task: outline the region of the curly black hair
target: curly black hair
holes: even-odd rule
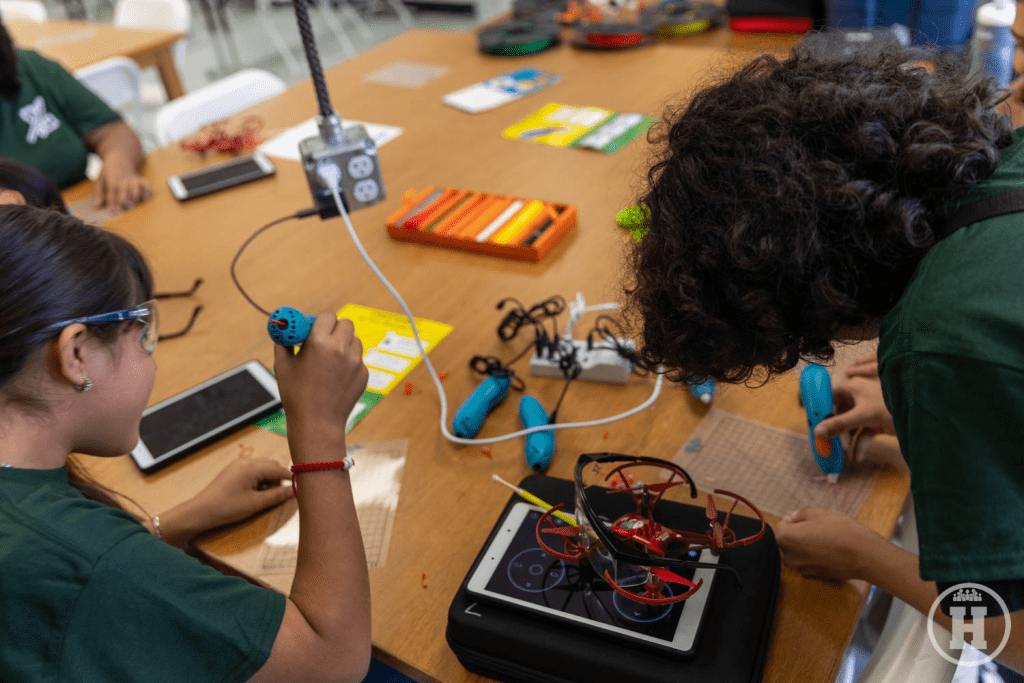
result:
[[[876,324],[901,296],[917,264],[935,242],[946,208],[994,171],[1010,138],[1010,119],[995,108],[1007,96],[992,80],[970,77],[963,57],[894,46],[854,53],[829,50],[828,40],[796,46],[785,61],[762,55],[731,76],[698,92],[687,105],[669,109],[663,122],[652,131],[651,142],[661,145],[641,201],[650,211],[646,234],[629,254],[625,284],[626,318],[641,341],[639,357],[650,369],[661,365],[670,380],[761,381],[795,366],[802,357],[828,361],[841,330]]]

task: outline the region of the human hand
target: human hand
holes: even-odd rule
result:
[[[885,404],[882,394],[880,380],[876,377],[856,375],[846,382],[833,388],[833,401],[835,409],[835,415],[820,422],[813,433],[816,438],[831,438],[863,427],[871,434],[885,433],[895,435],[895,430],[892,417]],[[858,371],[870,372],[865,365],[860,367]]]
[[[782,519],[773,529],[785,564],[807,578],[840,581],[850,579],[863,578],[867,565],[888,540],[851,517],[838,512],[817,508],[802,508]]]
[[[96,180],[96,196],[94,208],[100,209],[105,207],[113,213],[117,213],[126,210],[151,197],[152,189],[149,181],[140,176],[130,164],[120,162],[116,159],[104,159],[103,166]]]
[[[858,376],[870,378],[878,378],[878,364],[876,352],[871,352],[855,359],[846,366],[844,373],[848,379]]]
[[[296,355],[288,348],[275,344],[275,370],[282,402],[287,417],[289,441],[293,446],[299,437],[314,437],[335,445],[343,443],[348,416],[364,390],[368,379],[368,371],[362,361],[362,343],[355,334],[352,322],[346,319],[338,320],[332,312],[319,314],[312,326],[309,336]],[[301,449],[292,447],[293,459]]]
[[[291,498],[291,488],[280,484],[283,480],[290,480],[291,472],[276,461],[268,458],[238,458],[229,464],[201,491],[190,501],[193,519],[191,525],[195,533],[240,521]]]

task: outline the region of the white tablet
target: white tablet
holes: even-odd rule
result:
[[[694,595],[682,602],[663,606],[647,606],[631,600],[617,593],[591,569],[553,557],[542,549],[536,539],[536,527],[543,510],[523,501],[512,507],[468,582],[467,591],[473,595],[565,622],[567,628],[586,628],[621,637],[636,644],[669,652],[682,659],[695,654],[697,642],[711,590],[715,570],[705,568],[672,570],[695,582],[703,578],[704,583]],[[701,554],[693,550],[690,560],[717,564],[718,558],[705,549]],[[620,586],[628,581],[628,577],[620,577]],[[556,536],[552,535],[552,543],[561,543]],[[642,582],[645,575],[637,575],[637,581]],[[554,519],[560,527],[566,524]]]

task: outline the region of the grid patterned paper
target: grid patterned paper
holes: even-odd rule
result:
[[[711,409],[698,426],[691,438],[672,460],[690,473],[701,490],[709,492],[716,488],[732,491],[749,499],[763,511],[782,516],[806,506],[835,510],[855,517],[870,493],[878,477],[878,468],[860,463],[852,468],[845,468],[837,484],[828,483],[811,454],[808,434],[792,432],[754,421],[717,409]]]
[[[407,439],[350,446],[347,450],[356,462],[350,473],[358,520],[369,568],[385,567],[395,514],[408,443]],[[297,563],[299,524],[297,505],[293,502],[280,508],[268,527],[275,530],[264,539],[257,562],[257,574],[289,573],[294,571]]]

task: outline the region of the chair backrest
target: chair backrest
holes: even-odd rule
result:
[[[115,26],[127,28],[154,29],[162,29],[187,33],[191,25],[191,9],[187,0],[118,0],[114,11],[113,22]]]
[[[140,100],[141,70],[135,61],[126,57],[112,57],[79,69],[74,73],[77,79],[114,109],[121,110],[138,104]]]
[[[14,20],[24,20],[38,22],[45,22],[48,18],[48,14],[44,4],[39,0],[0,0],[0,17],[3,21]]]
[[[270,72],[257,69],[246,69],[189,93],[162,106],[157,112],[154,125],[158,143],[164,145],[190,135],[205,125],[228,117],[257,103],[284,92],[287,88],[285,82]]]
[[[189,34],[191,24],[191,9],[188,0],[118,0],[116,5],[112,22],[115,26],[126,28],[151,29],[161,29]],[[177,42],[172,49],[173,58],[179,72],[183,71],[186,38]]]

